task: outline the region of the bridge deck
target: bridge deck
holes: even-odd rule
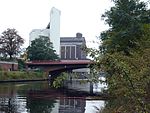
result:
[[[35,65],[44,65],[42,64],[47,65],[58,65],[65,64],[63,65],[67,64],[69,65],[70,64],[75,64],[73,65],[78,64],[90,64],[93,62],[90,60],[62,60],[58,61],[30,61],[25,63],[28,65],[32,65],[30,64]]]

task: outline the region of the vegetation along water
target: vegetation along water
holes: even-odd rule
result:
[[[19,83],[1,84],[0,87],[0,108],[1,112],[16,113],[22,112],[29,113],[43,113],[47,112],[62,113],[68,112],[77,113],[91,113],[96,111],[88,111],[97,109],[101,113],[150,113],[150,10],[148,6],[149,0],[147,2],[138,0],[111,0],[115,4],[101,16],[109,27],[106,31],[103,31],[99,37],[100,42],[101,42],[98,49],[89,48],[85,48],[85,50],[93,60],[95,63],[90,69],[92,77],[91,82],[93,82],[97,79],[95,75],[101,71],[105,72],[105,80],[104,82],[108,85],[107,90],[107,94],[112,98],[105,102],[105,107],[99,109],[100,105],[104,106],[104,101],[100,101],[99,107],[93,107],[89,106],[90,101],[87,100],[86,96],[82,95],[77,96],[73,96],[68,93],[64,91],[59,92],[58,90],[50,89],[48,83],[33,83],[29,84],[23,83],[17,84]],[[49,38],[44,37],[40,37],[39,39],[34,40],[28,48],[24,52],[20,57],[23,61],[32,60],[59,60],[58,56],[56,55]],[[0,53],[3,60],[7,59],[12,60],[17,58],[21,48],[19,47],[25,42],[17,33],[16,29],[8,29],[4,31],[0,37]],[[0,71],[0,80],[30,79],[36,79],[43,78],[43,73],[29,72],[8,72],[4,71]],[[61,81],[59,80],[54,83],[61,83]],[[94,106],[97,104],[94,102]]]

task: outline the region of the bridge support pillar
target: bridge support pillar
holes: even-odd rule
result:
[[[90,94],[93,94],[93,84],[94,83],[90,82]]]

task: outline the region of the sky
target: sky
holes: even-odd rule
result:
[[[42,29],[46,28],[46,27],[50,21],[50,11],[53,6],[61,11],[60,24],[60,36],[63,37],[74,37],[78,31],[79,32],[82,33],[86,40],[88,48],[89,47],[95,47],[95,44],[93,44],[93,41],[97,41],[97,37],[99,36],[101,32],[107,29],[108,29],[108,25],[106,25],[104,21],[101,19],[101,15],[107,10],[109,10],[112,5],[113,5],[112,0],[0,0],[0,34],[5,30],[8,28],[15,28],[20,36],[25,39],[25,42],[24,47],[27,47],[29,43],[29,33],[30,33],[32,29]]]
[[[82,33],[86,40],[87,44],[87,45],[92,46],[93,41],[95,41],[97,36],[99,36],[101,31],[102,31],[109,27],[106,25],[104,25],[104,21],[101,20],[101,15],[107,10],[105,9],[109,9],[112,3],[111,0],[0,0],[0,34],[5,30],[8,28],[15,28],[20,36],[25,39],[25,42],[24,47],[27,47],[29,43],[29,33],[30,33],[32,29],[43,29],[46,27],[50,20],[50,11],[53,6],[61,11],[61,15],[60,20],[61,18],[60,25],[60,36],[65,37],[70,37],[70,36],[74,37],[78,31],[79,32]]]

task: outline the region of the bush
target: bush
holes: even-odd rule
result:
[[[15,71],[10,71],[8,72],[4,71],[0,71],[0,80],[17,80],[22,79],[20,80],[25,79],[25,80],[40,79],[45,79],[46,77],[44,73],[42,72],[29,72]]]

